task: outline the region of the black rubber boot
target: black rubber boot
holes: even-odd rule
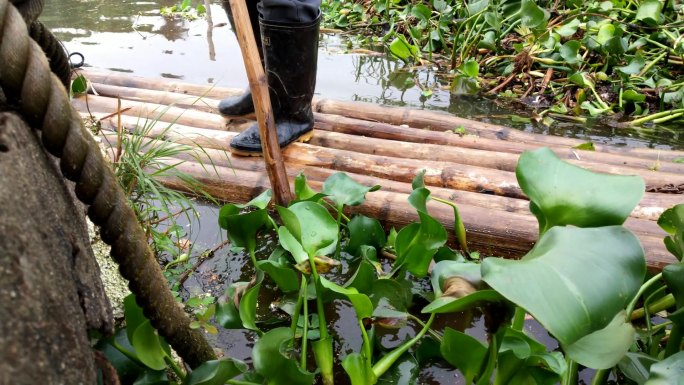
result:
[[[225,116],[243,116],[254,112],[254,108],[251,91],[248,87],[242,95],[224,99],[219,102],[218,109],[221,114]],[[263,60],[261,36],[259,26],[259,12],[257,8],[258,0],[247,0],[246,3],[253,32],[257,45],[258,51],[263,64]],[[231,9],[228,1],[223,1],[222,4],[234,31],[235,25]]]
[[[312,136],[314,122],[311,103],[315,88],[316,76],[320,15],[315,21],[308,23],[281,23],[260,21],[265,67],[279,144],[283,147],[295,141],[308,141]],[[261,149],[258,125],[254,124],[234,138],[230,144],[231,152],[240,155],[261,155]]]

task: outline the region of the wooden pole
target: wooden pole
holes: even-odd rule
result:
[[[286,206],[293,199],[278,141],[275,123],[272,111],[266,76],[262,67],[257,47],[245,2],[245,0],[230,0],[230,6],[233,13],[235,25],[234,26],[243,57],[255,108],[255,112],[259,127],[263,155],[273,192],[276,204]]]

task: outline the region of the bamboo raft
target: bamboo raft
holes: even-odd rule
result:
[[[425,181],[433,195],[456,203],[466,227],[469,247],[484,254],[517,258],[529,251],[538,236],[537,220],[528,210],[528,202],[517,183],[514,172],[519,153],[544,146],[551,148],[559,157],[579,166],[601,172],[643,176],[648,190],[625,224],[639,237],[646,252],[648,269],[653,272],[676,260],[664,247],[663,238],[666,234],[656,223],[658,216],[666,209],[684,201],[684,165],[672,160],[684,156],[684,152],[595,145],[595,151],[585,151],[572,148],[584,142],[578,139],[541,135],[455,117],[445,113],[379,106],[365,103],[314,99],[315,135],[309,143],[295,143],[282,150],[291,185],[296,174],[304,173],[313,187],[319,189],[326,178],[336,172],[343,171],[358,182],[367,185],[381,184],[382,190],[367,194],[367,202],[352,211],[378,218],[388,227],[400,228],[419,219],[407,200],[413,176],[425,169]],[[167,80],[147,79],[118,73],[87,70],[82,72],[92,85],[90,94],[73,99],[72,104],[84,117],[100,121],[102,142],[116,147],[118,126],[130,135],[139,125],[155,123],[146,134],[152,138],[197,147],[197,151],[167,161],[175,163],[184,162],[177,167],[204,183],[206,191],[218,200],[244,203],[270,186],[262,158],[232,156],[227,149],[230,139],[252,122],[245,120],[228,120],[217,114],[218,101],[224,97],[240,94],[242,90],[196,85]],[[446,205],[429,203],[430,213],[453,233],[453,210]],[[163,182],[174,189],[188,190],[180,180],[169,178]],[[455,127],[464,127],[466,135],[454,134]]]

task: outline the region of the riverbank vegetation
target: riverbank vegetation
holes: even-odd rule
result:
[[[323,4],[324,22],[329,27],[365,36],[367,40],[382,43],[393,55],[409,64],[435,67],[448,78],[450,91],[454,94],[482,94],[514,100],[537,109],[536,119],[549,124],[555,119],[582,121],[587,117],[599,117],[617,126],[640,126],[646,124],[679,123],[684,115],[684,36],[684,9],[681,3],[672,0],[546,1],[522,0],[490,0],[468,1],[439,0],[419,1],[391,0],[325,0]]]

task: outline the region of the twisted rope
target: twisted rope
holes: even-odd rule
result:
[[[69,89],[70,85],[71,66],[67,55],[64,48],[58,39],[53,35],[51,31],[47,28],[39,21],[35,21],[30,24],[29,33],[30,37],[41,47],[48,59],[51,71],[57,75],[66,89]]]
[[[200,332],[189,327],[190,320],[172,296],[159,266],[153,257],[146,238],[126,197],[118,184],[112,171],[105,162],[98,147],[83,126],[79,115],[71,106],[67,95],[59,79],[51,73],[46,57],[40,47],[28,36],[26,24],[17,10],[6,0],[0,0],[0,85],[8,102],[17,108],[29,125],[42,131],[41,139],[45,148],[52,154],[60,158],[60,167],[64,176],[76,183],[75,191],[78,199],[88,206],[88,215],[95,224],[101,227],[101,238],[112,247],[111,256],[119,263],[121,275],[128,280],[130,289],[136,295],[137,301],[152,324],[166,340],[191,367],[196,367],[206,360],[216,359],[213,350]]]

